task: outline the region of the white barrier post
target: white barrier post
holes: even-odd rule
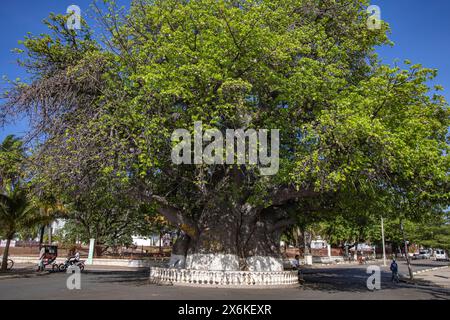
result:
[[[93,264],[93,260],[94,250],[95,239],[91,238],[90,241],[89,252],[88,257],[88,261],[87,259],[86,264],[91,265]]]

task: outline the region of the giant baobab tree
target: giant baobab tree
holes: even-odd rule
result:
[[[33,76],[29,83],[13,85],[2,108],[2,115],[28,114],[31,124],[31,135],[41,138],[33,160],[40,165],[39,174],[48,182],[75,193],[89,191],[93,178],[100,174],[135,186],[130,195],[150,205],[184,234],[174,246],[174,256],[189,268],[232,270],[281,270],[279,240],[283,231],[297,222],[306,211],[340,210],[351,207],[351,202],[370,200],[370,208],[396,213],[393,204],[422,209],[448,202],[448,161],[443,152],[447,147],[448,109],[443,97],[426,85],[437,71],[410,64],[406,70],[381,64],[374,52],[374,47],[389,43],[386,22],[377,31],[367,28],[367,1],[264,0],[232,1],[137,0],[125,11],[115,9],[113,4],[97,11],[104,32],[92,29],[84,22],[81,30],[68,30],[65,16],[51,16],[47,23],[51,31],[50,35],[28,36],[23,42],[22,63]],[[227,129],[280,129],[279,171],[273,175],[262,175],[259,166],[247,164],[175,164],[171,161],[172,133],[181,128],[193,133],[195,121],[201,121],[205,129],[214,128],[225,134]]]

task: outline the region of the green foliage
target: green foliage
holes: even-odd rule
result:
[[[148,222],[146,218],[149,214],[148,210],[144,209],[130,197],[130,189],[126,189],[126,185],[117,180],[112,177],[98,176],[96,180],[90,187],[89,192],[80,192],[80,190],[76,185],[71,189],[61,193],[65,198],[68,209],[66,216],[67,221],[64,226],[61,237],[63,242],[72,243],[79,241],[87,244],[91,238],[96,239],[96,244],[108,247],[113,247],[132,244],[132,236],[140,234],[145,236],[149,234]]]
[[[22,141],[18,138],[12,135],[8,135],[3,141],[0,145],[0,190],[4,190],[7,186],[11,187],[18,182],[18,181],[23,175],[23,164],[25,157],[25,152],[24,147]]]

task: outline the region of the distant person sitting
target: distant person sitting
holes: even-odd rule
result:
[[[294,260],[291,262],[294,270],[298,270],[298,279],[299,283],[303,283],[304,282],[303,277],[303,275],[301,271],[300,264],[300,260],[299,262],[300,256],[298,255],[296,255]]]
[[[293,269],[294,269],[298,270],[300,266],[300,264],[299,260],[300,256],[298,255],[296,255],[294,259],[294,260],[291,261],[291,262]]]
[[[71,264],[75,264],[80,261],[80,253],[77,251],[74,256],[70,257],[69,259],[69,263]]]

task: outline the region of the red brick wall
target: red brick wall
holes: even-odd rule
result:
[[[289,258],[293,258],[298,254],[303,257],[303,249],[289,248],[286,251],[286,256]],[[325,249],[311,249],[311,253],[313,256],[324,257],[328,256],[328,252],[327,248],[323,248]],[[334,256],[344,256],[344,250],[340,248],[331,248],[331,255]]]

